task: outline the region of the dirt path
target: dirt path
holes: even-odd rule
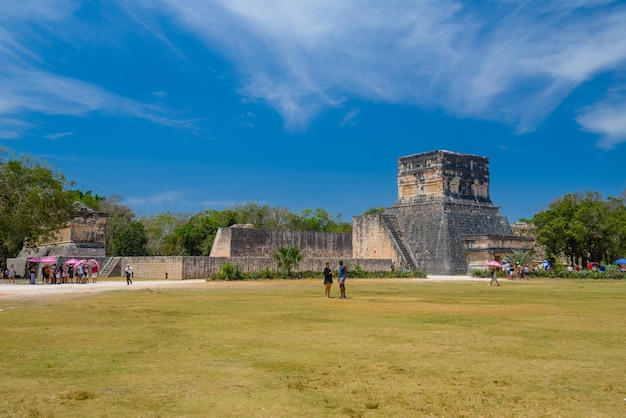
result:
[[[3,281],[0,285],[0,300],[10,300],[42,297],[48,295],[85,293],[101,292],[111,290],[126,290],[184,288],[195,288],[246,287],[252,288],[264,286],[265,281],[253,281],[229,282],[218,281],[208,282],[202,279],[196,280],[135,280],[132,285],[127,285],[124,279],[118,281],[101,281],[97,283],[48,285],[42,284],[31,285],[26,283],[10,284]],[[411,281],[430,282],[455,281],[484,281],[489,279],[481,279],[468,276],[428,276],[428,279],[384,279],[390,281],[413,282]]]

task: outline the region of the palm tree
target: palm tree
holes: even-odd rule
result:
[[[514,265],[514,264],[518,263],[523,266],[531,263],[535,254],[529,250],[513,250],[510,254],[505,255],[505,259],[510,263]]]
[[[300,252],[299,247],[281,247],[276,250],[272,255],[274,259],[276,259],[278,263],[278,267],[285,277],[292,277],[292,269],[295,268],[304,257]]]

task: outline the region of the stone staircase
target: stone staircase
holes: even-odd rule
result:
[[[406,263],[408,263],[411,270],[415,270],[417,268],[417,264],[414,257],[412,252],[404,243],[403,236],[396,216],[392,214],[382,214],[382,218],[383,222],[391,234],[392,237],[397,249],[403,257]]]
[[[121,261],[121,257],[110,257],[106,262],[102,268],[100,273],[98,274],[102,277],[110,277],[111,273],[118,267]]]

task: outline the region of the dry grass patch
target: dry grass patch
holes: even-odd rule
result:
[[[426,281],[390,281],[384,280],[349,280],[347,300],[323,298],[323,286],[319,280],[269,281],[211,285],[189,290],[165,290],[115,291],[85,295],[66,295],[26,301],[2,301],[0,316],[2,364],[0,368],[0,416],[285,416],[626,416],[623,376],[626,344],[624,308],[626,282],[592,281],[558,281],[504,282],[501,288],[488,287],[485,282],[434,283]]]

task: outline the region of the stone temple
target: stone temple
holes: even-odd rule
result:
[[[397,179],[398,197],[393,206],[386,208],[382,214],[357,216],[353,218],[353,233],[329,233],[305,231],[272,231],[256,229],[250,226],[234,226],[219,229],[210,256],[112,257],[105,255],[106,216],[79,205],[73,219],[52,241],[43,243],[35,250],[26,249],[15,259],[9,259],[21,271],[26,271],[27,257],[57,256],[61,262],[69,258],[96,258],[102,267],[101,277],[122,275],[120,265],[132,264],[136,277],[180,279],[205,278],[218,271],[225,262],[238,265],[246,272],[258,272],[266,269],[277,271],[278,267],[271,254],[280,247],[297,246],[305,257],[299,265],[297,271],[322,271],[326,261],[336,262],[342,258],[349,269],[358,265],[365,271],[388,271],[394,262],[397,267],[409,265],[413,269],[418,268],[435,275],[471,274],[475,269],[485,269],[488,260],[500,261],[513,250],[533,250],[533,238],[514,235],[508,221],[492,203],[489,194],[489,160],[485,157],[445,151],[434,151],[399,158]]]
[[[504,255],[515,249],[532,250],[533,239],[514,236],[508,221],[491,202],[489,194],[489,162],[487,157],[443,151],[434,151],[398,158],[398,197],[394,205],[385,209],[381,215],[366,215],[353,218],[353,256],[360,258],[388,258],[396,263],[422,269],[431,274],[466,274],[476,269],[484,269],[488,260],[502,260]]]

